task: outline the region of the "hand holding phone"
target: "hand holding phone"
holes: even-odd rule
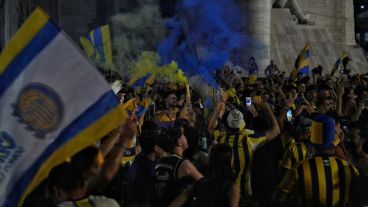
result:
[[[249,107],[252,105],[252,101],[251,97],[246,97],[246,106]]]
[[[288,121],[292,121],[293,115],[292,114],[292,110],[288,110],[287,115],[287,119]]]

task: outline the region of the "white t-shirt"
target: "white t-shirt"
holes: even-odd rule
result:
[[[103,197],[105,196],[90,196],[87,198],[76,201],[70,201],[64,202],[58,205],[60,207],[120,207],[120,206],[114,199]]]

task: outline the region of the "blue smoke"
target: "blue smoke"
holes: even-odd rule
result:
[[[233,0],[183,0],[177,2],[175,6],[169,6],[166,8],[175,9],[175,12],[161,11],[166,14],[173,13],[170,17],[165,16],[166,20],[165,25],[170,33],[161,43],[158,48],[158,52],[161,58],[162,64],[170,63],[173,60],[177,62],[180,68],[184,70],[187,76],[201,75],[212,87],[219,88],[212,75],[214,71],[222,68],[226,62],[233,59],[237,59],[239,55],[235,54],[237,48],[244,48],[246,44],[245,34],[243,33],[245,20],[240,8]]]

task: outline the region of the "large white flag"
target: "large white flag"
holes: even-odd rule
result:
[[[125,119],[127,115],[119,108],[119,101],[103,78],[95,68],[80,51],[58,27],[50,21],[48,16],[41,9],[36,9],[0,55],[0,206],[11,206],[20,205],[26,195],[33,189],[45,178],[52,167],[62,162],[76,152],[105,135]]]

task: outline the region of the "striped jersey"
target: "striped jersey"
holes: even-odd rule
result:
[[[214,136],[215,140],[219,143],[223,143],[228,144],[232,147],[233,150],[232,157],[235,168],[236,176],[236,182],[240,187],[242,194],[247,196],[252,195],[251,186],[251,182],[250,178],[251,174],[251,169],[253,158],[254,151],[260,147],[268,141],[266,137],[265,138],[265,133],[253,134],[255,133],[251,130],[246,129],[242,131],[237,133],[231,133],[216,131],[214,132]]]
[[[303,160],[307,159],[308,156],[310,152],[309,153],[309,149],[306,143],[304,142],[299,142],[295,143],[295,141],[292,141],[286,150],[284,154],[281,166],[282,167],[289,170],[297,163]]]
[[[288,171],[279,186],[280,190],[286,193],[289,193],[295,185],[297,190],[300,206],[314,206],[312,207],[327,206],[335,207],[342,206],[340,207],[347,206],[350,195],[350,187],[353,179],[359,175],[358,171],[346,161],[334,156],[315,156],[315,157],[302,161],[295,165],[293,169]]]
[[[127,146],[127,149],[125,149],[124,153],[121,159],[121,163],[124,165],[129,162],[131,163],[135,158],[138,153],[137,152],[137,140],[135,136],[132,140],[130,140]]]

